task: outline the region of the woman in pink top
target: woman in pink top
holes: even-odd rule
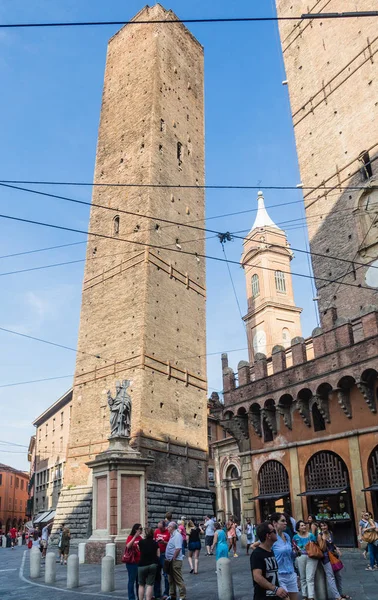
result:
[[[233,548],[233,556],[236,557],[238,556],[236,552],[236,524],[233,518],[231,517],[227,524],[227,538],[229,547],[229,551]]]

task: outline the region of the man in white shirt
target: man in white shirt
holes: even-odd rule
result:
[[[43,547],[42,554],[42,558],[45,558],[47,550],[50,530],[50,525],[46,525],[42,530],[41,541],[42,549]]]
[[[207,552],[207,556],[213,554],[211,550],[212,545],[213,545],[215,530],[215,524],[213,519],[208,515],[207,515],[204,520],[205,534],[205,543]]]
[[[186,600],[186,589],[182,574],[182,564],[183,560],[182,549],[182,534],[178,531],[176,522],[171,521],[168,525],[168,529],[170,536],[165,553],[166,564],[168,562],[169,569],[168,573],[169,581],[169,596],[166,600],[172,600],[176,598],[176,587],[178,587],[180,596],[179,600]],[[165,565],[164,570],[168,569]]]

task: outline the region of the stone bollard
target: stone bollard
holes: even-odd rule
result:
[[[22,536],[19,536],[17,540],[17,544],[18,546],[22,546]]]
[[[221,558],[216,562],[217,568],[218,597],[219,600],[234,600],[233,585],[232,576],[231,563],[230,559],[226,558]]]
[[[49,552],[46,554],[45,565],[45,583],[48,584],[54,584],[56,580],[56,557],[55,552]]]
[[[315,596],[317,600],[327,600],[328,596],[326,580],[325,573],[321,562],[319,560],[315,576]]]
[[[77,554],[73,554],[69,556],[67,562],[67,589],[71,589],[79,587],[79,558]]]
[[[2,537],[2,547],[5,548],[7,547],[7,538],[4,534]]]
[[[78,544],[78,550],[79,564],[84,564],[85,562],[85,553],[86,543],[84,542],[82,542]]]
[[[115,589],[115,565],[114,560],[112,556],[105,556],[102,558],[101,569],[101,592],[113,592]]]
[[[116,563],[116,544],[114,543],[107,543],[106,546],[106,550],[105,554],[106,556],[110,556],[114,559],[114,563]]]
[[[38,547],[33,547],[30,552],[30,578],[38,578],[40,577],[41,565],[41,553]]]

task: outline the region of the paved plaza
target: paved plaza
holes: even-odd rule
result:
[[[29,551],[23,547],[17,547],[13,550],[0,548],[0,597],[21,600],[41,600],[41,598],[57,600],[83,600],[90,597],[127,599],[127,575],[124,565],[117,565],[116,570],[116,589],[113,593],[102,594],[100,590],[100,565],[80,565],[80,586],[76,591],[66,590],[66,567],[57,564],[57,577],[55,586],[44,586],[44,565],[42,568],[41,579],[31,581],[29,577]],[[343,558],[345,568],[343,573],[344,579],[344,591],[350,595],[355,600],[378,600],[378,572],[365,572],[366,563],[362,557],[360,551],[345,551]],[[186,559],[184,563],[184,574],[187,587],[187,600],[193,599],[218,600],[214,557],[205,557],[203,552],[200,558],[200,571],[198,576],[190,575]],[[238,558],[232,559],[235,600],[252,600],[253,596],[251,577],[249,569],[249,558],[240,553]]]

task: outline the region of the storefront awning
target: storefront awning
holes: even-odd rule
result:
[[[373,484],[370,486],[361,490],[363,492],[374,492],[374,491],[378,492],[378,482],[377,484]]]
[[[55,511],[47,511],[43,513],[37,516],[38,517],[34,520],[34,524],[42,523],[51,521],[54,519],[55,515]]]
[[[262,494],[252,498],[249,500],[274,500],[282,498],[289,495],[289,492],[280,492],[282,493],[270,494]]]
[[[322,489],[311,490],[298,494],[298,496],[320,496],[333,495],[337,495],[347,490],[347,486],[342,488],[338,488]]]

